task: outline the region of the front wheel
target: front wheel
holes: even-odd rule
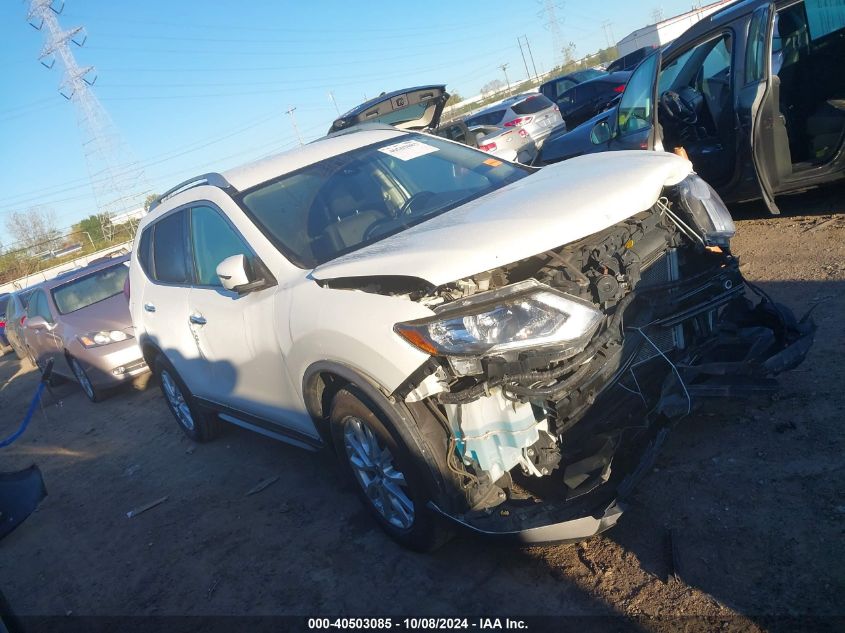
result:
[[[92,402],[99,402],[102,398],[103,392],[95,387],[91,382],[87,374],[82,366],[77,359],[70,357],[69,362],[72,370],[80,386],[88,399]]]
[[[408,446],[386,416],[352,386],[338,392],[333,401],[330,416],[331,428],[334,446],[343,469],[354,482],[355,489],[382,528],[395,540],[404,546],[417,551],[431,551],[443,543],[449,536],[427,505],[431,488],[425,473],[424,459],[417,448]]]
[[[201,408],[173,367],[162,354],[156,358],[154,365],[161,389],[168,407],[182,430],[189,438],[197,442],[207,442],[217,437],[220,433],[221,423],[216,415],[206,411]]]

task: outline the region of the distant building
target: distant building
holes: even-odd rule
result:
[[[665,45],[675,39],[697,22],[725,6],[731,3],[735,0],[722,0],[635,30],[617,43],[616,48],[620,57],[626,55],[644,47],[657,47]]]

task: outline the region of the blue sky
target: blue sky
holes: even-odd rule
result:
[[[296,139],[287,110],[291,105],[305,141],[324,134],[336,114],[327,92],[332,91],[341,112],[378,93],[417,84],[445,82],[448,89],[470,97],[490,80],[504,78],[498,66],[507,62],[511,82],[526,76],[516,37],[527,35],[539,72],[553,67],[552,39],[542,14],[542,0],[441,1],[407,2],[374,0],[358,3],[321,1],[299,2],[260,0],[145,0],[141,2],[94,0],[67,0],[59,19],[63,27],[85,26],[88,38],[83,48],[73,47],[80,65],[95,65],[98,77],[94,90],[137,159],[143,164],[153,191],[162,191],[193,174],[225,169],[296,145]],[[7,0],[0,2],[0,66],[5,78],[0,104],[0,243],[10,244],[4,221],[10,212],[40,205],[51,208],[63,228],[96,211],[74,109],[57,91],[61,78],[58,67],[48,71],[37,60],[44,38],[26,22],[27,2]],[[569,0],[555,4],[564,42],[574,42],[579,57],[606,45],[602,22],[610,19],[616,40],[651,21],[652,12],[659,7],[667,17],[690,9],[691,0],[666,0],[642,3],[628,0]]]

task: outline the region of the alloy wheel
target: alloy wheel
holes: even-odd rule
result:
[[[174,379],[166,369],[161,372],[160,378],[164,393],[171,407],[179,422],[189,430],[194,430],[194,421],[187,403],[180,389]]]
[[[70,360],[74,372],[80,385],[88,397],[92,400],[95,398],[95,394],[93,386],[84,370],[75,358]]]
[[[408,529],[414,524],[414,505],[408,494],[408,487],[404,474],[397,468],[394,457],[388,448],[382,445],[371,429],[360,419],[350,415],[343,422],[344,443],[348,460],[356,479],[372,504],[382,517],[392,525],[401,529]]]

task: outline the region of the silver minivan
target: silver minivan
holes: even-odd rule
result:
[[[475,126],[493,126],[507,128],[520,128],[526,131],[539,146],[550,134],[552,130],[563,122],[558,106],[541,93],[529,93],[512,97],[472,115],[464,120],[469,129]]]

